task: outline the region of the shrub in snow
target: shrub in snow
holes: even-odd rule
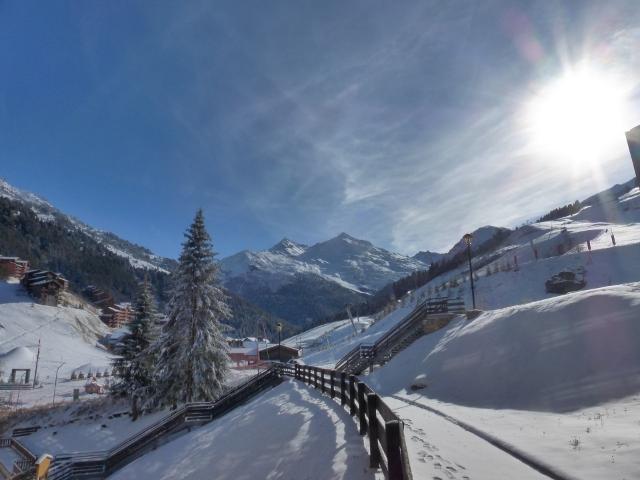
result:
[[[174,276],[174,288],[169,305],[168,321],[163,327],[161,335],[154,348],[158,355],[155,372],[153,404],[172,405],[183,402],[215,400],[222,392],[224,380],[228,372],[228,346],[221,332],[220,322],[229,317],[230,311],[226,303],[226,298],[218,282],[218,267],[214,260],[211,239],[205,228],[203,214],[199,209],[193,223],[186,233],[178,268]]]

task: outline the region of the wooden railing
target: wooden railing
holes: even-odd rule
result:
[[[412,476],[403,431],[403,424],[400,420],[386,404],[370,387],[353,375],[348,375],[344,372],[303,365],[283,365],[279,367],[284,375],[289,375],[327,394],[332,398],[339,399],[341,405],[347,409],[351,415],[357,417],[360,434],[369,436],[370,468],[380,468],[387,479],[392,480],[411,480]]]
[[[373,344],[359,344],[342,357],[336,364],[336,370],[351,373],[359,373],[365,368],[367,364],[387,354],[398,344],[402,342],[410,335],[421,328],[421,322],[426,316],[444,313],[460,314],[465,312],[465,305],[463,299],[436,298],[427,300],[419,304],[403,319],[390,329]]]
[[[77,452],[56,455],[52,468],[49,474],[49,480],[62,480],[80,477],[91,478],[102,478],[112,473],[150,449],[155,448],[169,438],[173,434],[191,425],[206,423],[240,405],[259,392],[281,380],[279,368],[273,367],[256,376],[249,381],[231,390],[214,402],[202,402],[186,404],[163,419],[153,424],[109,450],[92,452]]]
[[[276,364],[273,367],[229,392],[215,402],[190,403],[182,407],[160,421],[146,428],[108,451],[84,452],[56,455],[48,480],[63,480],[77,478],[103,478],[117,470],[152,448],[167,441],[172,434],[193,424],[203,424],[220,416],[236,407],[267,387],[280,381],[282,376],[291,376],[327,394],[332,398],[339,398],[341,405],[348,409],[350,414],[357,417],[360,435],[368,435],[371,467],[381,469],[388,480],[412,480],[402,422],[375,392],[356,377],[342,372],[304,365]]]

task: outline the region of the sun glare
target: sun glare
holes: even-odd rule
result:
[[[574,167],[586,164],[593,166],[609,158],[611,150],[615,150],[616,145],[624,141],[624,133],[626,125],[626,90],[621,82],[614,77],[583,66],[570,71],[541,90],[530,103],[527,120],[535,149],[554,161],[564,161],[567,166]]]

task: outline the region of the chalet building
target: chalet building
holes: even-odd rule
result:
[[[272,345],[265,348],[260,349],[260,360],[267,361],[278,361],[285,362],[299,357],[299,350],[295,348],[283,345]]]
[[[112,295],[92,285],[90,285],[83,290],[83,294],[96,306],[100,308],[111,306],[115,305],[115,301]]]
[[[68,280],[64,278],[61,274],[50,271],[42,270],[28,270],[21,281],[22,284],[28,292],[35,300],[44,305],[55,306],[61,304],[63,296],[68,288],[69,284]]]
[[[0,256],[0,272],[4,272],[7,276],[22,279],[25,275],[29,269],[29,264],[27,260],[23,260],[18,257],[8,257]]]
[[[119,328],[131,322],[135,316],[135,312],[129,304],[114,304],[102,308],[102,313],[100,317],[105,324],[111,328]]]
[[[135,313],[129,304],[116,304],[112,295],[97,287],[90,285],[83,290],[83,294],[97,307],[101,309],[100,319],[107,325],[112,328],[119,328],[129,323],[133,320]]]
[[[268,347],[270,344],[268,339],[261,337],[256,337],[234,338],[228,337],[226,340],[229,346],[229,355],[232,361],[236,363],[234,368],[244,368],[257,366],[260,362],[259,348],[263,348]]]

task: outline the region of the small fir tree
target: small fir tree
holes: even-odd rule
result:
[[[134,318],[129,327],[130,333],[124,336],[119,351],[120,356],[114,361],[114,367],[118,374],[118,378],[111,390],[113,394],[121,396],[129,396],[132,401],[133,418],[138,416],[138,406],[140,401],[148,396],[150,387],[152,383],[152,371],[154,360],[150,346],[153,339],[153,331],[155,311],[151,289],[147,276],[141,284],[134,305]]]
[[[220,329],[220,321],[230,316],[226,297],[218,284],[218,267],[214,260],[211,239],[205,228],[203,213],[199,209],[193,223],[185,234],[185,240],[174,280],[174,289],[169,305],[168,320],[154,349],[159,353],[155,371],[155,390],[153,399],[155,404],[175,406],[179,403],[198,401],[213,401],[221,394],[229,363],[228,348]]]

